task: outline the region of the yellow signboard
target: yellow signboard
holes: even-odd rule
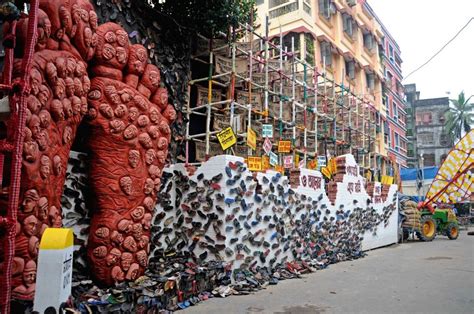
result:
[[[281,153],[289,153],[291,150],[291,141],[279,141],[278,144],[278,152]]]
[[[256,150],[257,142],[257,136],[255,131],[250,128],[248,128],[247,131],[247,144],[252,150]]]
[[[237,140],[237,139],[231,127],[229,127],[216,134],[221,146],[224,151],[236,144]]]
[[[247,161],[248,165],[248,169],[252,171],[261,171],[262,169],[262,158],[260,157],[253,157],[249,156]]]
[[[262,157],[262,171],[264,171],[270,168],[269,157],[265,155],[263,156]]]
[[[321,170],[321,172],[325,177],[330,178],[331,178],[331,172],[328,167],[322,167]]]

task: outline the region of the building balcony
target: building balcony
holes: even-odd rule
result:
[[[313,10],[311,6],[311,1],[307,0],[278,0],[273,2],[273,4],[277,4],[267,10],[270,23],[269,27],[270,29],[270,33],[274,33],[275,30],[279,30],[281,26],[281,28],[286,29],[285,25],[286,26],[291,24],[295,27],[306,26],[309,30],[314,30],[314,25]]]

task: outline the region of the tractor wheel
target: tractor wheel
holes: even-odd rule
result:
[[[453,223],[449,223],[446,228],[446,234],[450,240],[454,240],[458,238],[459,234],[459,227],[457,224]]]
[[[434,219],[429,215],[424,215],[421,219],[420,223],[421,227],[419,231],[417,231],[417,235],[420,240],[423,241],[431,241],[435,238],[436,234],[436,223]]]

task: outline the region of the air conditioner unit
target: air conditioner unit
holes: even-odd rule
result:
[[[357,1],[355,0],[346,0],[347,4],[351,7],[355,6],[357,3]]]

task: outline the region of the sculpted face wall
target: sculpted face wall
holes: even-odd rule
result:
[[[160,88],[160,70],[148,63],[147,52],[143,46],[130,44],[127,33],[117,24],[107,23],[99,26],[97,16],[92,5],[86,0],[68,1],[40,1],[38,25],[38,37],[30,73],[31,92],[27,101],[27,118],[23,156],[22,181],[15,250],[13,297],[21,299],[33,299],[38,245],[45,228],[62,226],[61,199],[69,154],[78,126],[83,120],[91,130],[90,146],[94,160],[91,166],[90,180],[97,200],[91,224],[91,235],[88,254],[96,279],[105,284],[135,278],[145,270],[144,257],[148,252],[150,221],[162,170],[167,155],[171,132],[169,127],[176,117],[173,107],[167,102],[166,91]],[[21,58],[26,40],[28,18],[18,21],[15,57]],[[21,59],[16,59],[13,76],[14,80],[18,75]]]

